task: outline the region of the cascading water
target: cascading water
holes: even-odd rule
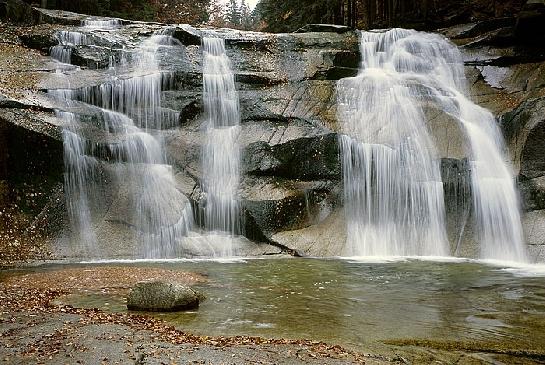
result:
[[[226,232],[230,234],[238,234],[241,230],[241,222],[238,195],[240,154],[239,149],[238,138],[240,131],[240,119],[238,95],[235,87],[234,76],[230,65],[230,61],[225,51],[224,39],[204,37],[202,41],[203,49],[203,91],[204,108],[207,119],[206,139],[203,154],[203,190],[207,193],[205,212],[205,226],[208,230]],[[229,256],[233,254],[231,245],[224,245],[221,256]]]
[[[181,240],[192,228],[192,211],[188,200],[177,188],[171,167],[167,164],[162,140],[158,132],[159,129],[171,126],[178,117],[177,113],[164,111],[161,107],[161,92],[166,85],[173,82],[173,74],[160,72],[156,54],[165,41],[166,34],[157,34],[143,42],[136,56],[131,77],[120,79],[113,77],[110,82],[94,87],[50,90],[51,94],[63,100],[84,102],[100,108],[102,123],[101,127],[107,141],[99,147],[108,154],[108,169],[113,170],[119,185],[127,191],[119,193],[125,198],[128,224],[133,228],[142,244],[142,256],[150,258],[171,257],[181,252]],[[78,135],[77,129],[65,127],[65,159],[67,165],[66,180],[68,205],[76,207],[69,210],[71,221],[77,222],[78,226],[93,227],[88,200],[92,198],[85,195],[88,177],[79,172],[88,173],[93,168],[87,162],[92,158],[87,155],[101,154],[93,150],[98,147],[87,148],[83,137]],[[60,115],[66,121],[75,121],[76,115],[64,112]]]
[[[444,255],[448,253],[444,219],[444,200],[439,165],[436,159],[432,143],[426,129],[424,113],[404,79],[405,73],[396,69],[396,48],[391,46],[406,32],[394,30],[384,33],[363,33],[361,41],[362,65],[358,76],[341,80],[338,85],[339,117],[343,124],[341,141],[347,226],[347,254],[366,256],[415,255]]]
[[[85,154],[87,144],[84,138],[80,137],[77,132],[77,117],[72,113],[57,111],[56,113],[57,117],[65,121],[63,132],[64,162],[65,170],[64,176],[65,184],[65,195],[70,198],[66,200],[68,213],[70,220],[72,231],[77,241],[84,251],[91,252],[95,249],[96,240],[96,236],[92,225],[91,214],[89,206],[89,199],[92,189],[90,185],[95,180],[93,176],[97,168],[98,161],[93,157]]]
[[[439,168],[439,160],[427,130],[424,106],[429,103],[459,120],[465,128],[472,147],[472,184],[474,207],[481,246],[481,257],[521,261],[525,259],[518,201],[512,173],[503,155],[503,141],[494,119],[490,113],[474,104],[465,97],[466,83],[461,56],[457,48],[441,36],[408,30],[394,29],[383,32],[362,32],[360,46],[363,60],[358,76],[340,80],[338,86],[339,116],[344,134],[341,138],[348,237],[347,255],[447,255],[448,251],[445,230],[443,191]]]
[[[83,26],[90,29],[116,29],[122,26],[122,21],[119,19],[86,19],[82,21],[82,26]]]
[[[506,149],[505,143],[493,115],[487,110],[472,103],[462,94],[456,94],[456,100],[459,106],[459,117],[466,131],[470,141],[472,151],[471,172],[474,212],[478,229],[478,236],[481,246],[481,258],[506,261],[527,262],[528,260],[522,230],[519,198],[511,168],[504,156]]]
[[[72,31],[58,31],[55,36],[59,44],[51,47],[50,53],[51,57],[63,63],[69,64],[71,61],[72,51],[75,46],[87,44],[88,40],[86,35],[80,32]]]

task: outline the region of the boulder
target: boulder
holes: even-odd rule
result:
[[[153,281],[149,282],[141,282],[131,289],[127,298],[127,308],[130,310],[160,312],[169,312],[187,310],[197,308],[199,304],[200,296],[196,291],[186,286],[175,283],[162,281]]]

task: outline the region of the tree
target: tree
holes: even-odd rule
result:
[[[229,0],[229,2],[227,5],[227,21],[235,28],[240,26],[241,24],[241,13],[237,0]]]
[[[252,29],[254,25],[254,21],[252,13],[250,9],[245,0],[242,0],[240,6],[239,11],[240,9],[240,24],[242,28],[242,29],[247,30]]]
[[[156,20],[165,23],[176,23],[199,24],[206,23],[209,19],[209,14],[210,0],[194,0],[190,2],[182,0],[151,0],[156,9]]]

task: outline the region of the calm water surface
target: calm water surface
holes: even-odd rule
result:
[[[545,346],[545,277],[517,275],[502,268],[474,262],[438,262],[411,260],[376,263],[331,259],[258,259],[223,263],[207,261],[122,264],[127,265],[150,266],[198,272],[208,276],[209,282],[198,287],[208,296],[198,311],[157,315],[183,330],[204,335],[255,335],[267,337],[306,338],[340,344],[359,350],[378,349],[385,340],[400,339],[424,339],[452,341],[500,343],[507,347],[541,351]],[[97,295],[74,296],[67,299],[72,305],[125,310],[123,298]]]

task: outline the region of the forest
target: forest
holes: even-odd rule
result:
[[[395,26],[426,30],[449,26],[457,23],[509,16],[517,13],[525,2],[521,0],[492,1],[478,0],[309,0],[260,0],[253,11],[244,1],[195,0],[191,1],[171,0],[42,0],[39,5],[36,0],[32,1],[26,0],[31,4],[49,8],[71,11],[101,16],[108,16],[136,20],[170,23],[204,24],[223,27],[274,32],[289,32],[294,31],[307,24],[318,23],[338,24],[360,29],[386,28]]]

